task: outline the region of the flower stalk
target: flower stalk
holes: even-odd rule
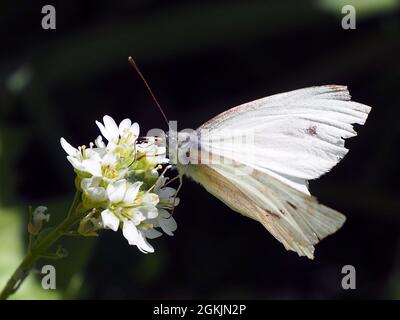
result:
[[[12,294],[16,292],[29,273],[36,262],[41,258],[45,257],[49,248],[58,240],[69,232],[71,228],[85,216],[87,212],[79,209],[79,205],[81,201],[81,192],[77,191],[75,194],[74,199],[71,205],[66,218],[61,223],[42,239],[40,240],[38,244],[29,248],[27,254],[8,281],[0,294],[0,300],[5,300]]]

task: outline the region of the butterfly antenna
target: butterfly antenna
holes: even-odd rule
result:
[[[128,58],[128,61],[129,63],[138,74],[144,83],[151,96],[153,100],[157,106],[163,117],[168,127],[168,119],[165,114],[161,106],[155,96],[148,83],[134,60],[130,55]]]

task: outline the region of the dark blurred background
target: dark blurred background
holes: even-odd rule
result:
[[[234,213],[195,183],[186,180],[181,195],[181,203],[175,213],[178,229],[174,237],[164,236],[151,242],[157,250],[155,254],[143,255],[134,247],[130,247],[120,233],[104,232],[96,239],[69,239],[63,243],[70,253],[68,258],[57,262],[57,292],[44,292],[39,285],[39,277],[33,274],[16,297],[23,298],[106,299],[169,298],[318,299],[400,299],[400,212],[399,207],[400,87],[400,4],[394,0],[327,1],[163,1],[159,0],[121,1],[1,1],[0,13],[0,286],[4,283],[21,258],[26,244],[25,225],[28,205],[48,205],[54,224],[63,217],[74,193],[73,172],[59,144],[62,135],[75,146],[92,141],[99,133],[94,121],[107,113],[119,121],[127,116],[140,123],[142,131],[165,126],[143,84],[127,63],[128,54],[134,56],[170,119],[178,121],[179,128],[195,128],[213,116],[235,105],[279,92],[320,84],[347,84],[354,100],[373,106],[367,125],[357,128],[359,135],[346,143],[351,152],[330,173],[311,183],[311,192],[324,203],[346,214],[348,220],[342,229],[316,246],[316,258],[313,262],[287,251],[259,224]],[[341,286],[343,265],[354,265],[357,273],[357,290],[343,290]],[[343,30],[341,7],[352,3],[357,11],[356,30]],[[50,3],[56,7],[56,30],[43,30],[41,7]],[[42,260],[38,265],[38,271],[42,265],[55,262]]]

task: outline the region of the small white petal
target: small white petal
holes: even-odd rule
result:
[[[131,204],[134,202],[139,191],[139,189],[143,182],[139,181],[128,185],[127,190],[124,197],[123,202],[127,204]]]
[[[39,213],[43,214],[46,210],[47,212],[48,208],[44,206],[39,206],[34,210],[33,215],[37,214],[41,214]]]
[[[143,213],[136,209],[133,210],[133,215],[131,219],[132,222],[136,225],[138,225],[145,220],[146,220],[146,216]]]
[[[139,233],[139,234],[137,242],[137,246],[141,252],[142,251],[144,253],[152,253],[154,252],[154,248],[148,243],[143,233],[142,232],[144,231],[140,232]]]
[[[134,134],[136,138],[139,136],[140,130],[139,124],[135,122],[136,123],[133,123],[129,130],[130,131]]]
[[[87,159],[95,161],[100,162],[102,158],[101,155],[102,154],[104,154],[104,150],[98,149],[96,149],[90,148],[85,150],[85,159]]]
[[[90,188],[88,194],[92,201],[97,202],[103,202],[107,200],[106,192],[104,188],[100,187],[96,188]]]
[[[80,171],[84,171],[84,167],[80,161],[74,157],[71,156],[67,156],[67,160],[71,163],[74,168]]]
[[[119,145],[111,141],[107,144],[106,150],[107,148],[107,151],[114,151],[118,146]]]
[[[177,230],[177,224],[175,220],[171,215],[169,218],[163,218],[159,219],[159,223],[162,230],[167,234],[171,236],[173,236],[173,232]]]
[[[49,222],[50,216],[50,214],[45,214],[46,210],[47,212],[47,207],[43,206],[38,206],[34,211],[32,215],[34,225],[41,225],[42,221],[46,221]]]
[[[101,176],[101,165],[98,161],[90,159],[86,159],[82,161],[82,165],[84,169],[83,171],[87,172],[94,176]]]
[[[85,178],[81,180],[81,184],[80,185],[83,190],[87,190],[89,188],[98,187],[102,179],[100,178],[102,177],[93,177],[89,178]]]
[[[148,229],[144,231],[144,233],[146,237],[146,238],[150,239],[154,239],[159,237],[163,234],[157,230],[153,228],[150,229]]]
[[[158,209],[154,206],[146,206],[140,209],[140,211],[145,215],[147,219],[153,219],[157,217],[158,215]]]
[[[104,125],[108,133],[111,138],[111,140],[118,140],[119,136],[119,131],[118,127],[113,118],[107,115],[103,117],[103,119]]]
[[[82,179],[80,184],[81,188],[85,191],[86,190],[92,186],[92,179],[90,178],[85,178],[83,179]]]
[[[69,156],[76,156],[78,149],[75,148],[70,144],[63,138],[61,138],[60,141],[62,147]]]
[[[125,179],[122,179],[108,185],[107,189],[107,193],[109,200],[113,203],[117,203],[121,202],[124,198],[125,193],[126,191],[126,187],[127,183]]]
[[[148,193],[150,192],[146,193],[141,197],[141,199],[144,205],[152,205],[154,206],[158,204],[159,200],[159,199],[158,195],[154,193]]]
[[[92,179],[92,186],[97,187],[99,186],[102,181],[102,178],[100,177],[94,177],[90,178]]]
[[[105,165],[115,166],[118,160],[118,156],[117,154],[107,153],[102,160],[102,164]]]
[[[119,128],[119,135],[122,136],[123,136],[125,131],[130,129],[131,124],[131,120],[129,119],[124,119],[120,124],[118,130]]]
[[[101,215],[102,219],[102,222],[104,226],[114,231],[117,231],[119,226],[119,220],[110,210],[106,209],[107,210],[102,211]]]
[[[112,137],[104,126],[103,124],[98,121],[96,121],[96,124],[100,130],[100,131],[103,136],[107,141],[111,141],[112,139]]]
[[[102,161],[102,160],[107,153],[107,152],[106,148],[92,148],[90,154],[90,158],[95,160],[101,163]]]
[[[127,239],[129,244],[132,245],[136,245],[138,240],[139,234],[139,233],[136,227],[133,222],[129,221],[125,221],[123,224],[123,236]]]
[[[95,143],[95,145],[99,148],[104,148],[106,147],[104,141],[103,143],[102,136],[100,135],[96,138]]]
[[[158,214],[160,218],[162,218],[166,219],[170,217],[171,215],[167,210],[163,209],[159,209],[158,212],[159,210],[159,214]]]

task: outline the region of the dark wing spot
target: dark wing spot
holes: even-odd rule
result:
[[[314,124],[314,126],[310,126],[310,127],[306,129],[306,132],[310,135],[315,136],[317,133],[317,128]]]
[[[282,218],[278,215],[268,210],[265,210],[266,214],[278,219]]]
[[[293,204],[291,202],[287,201],[288,205],[294,209],[295,210],[297,210],[297,207]]]

